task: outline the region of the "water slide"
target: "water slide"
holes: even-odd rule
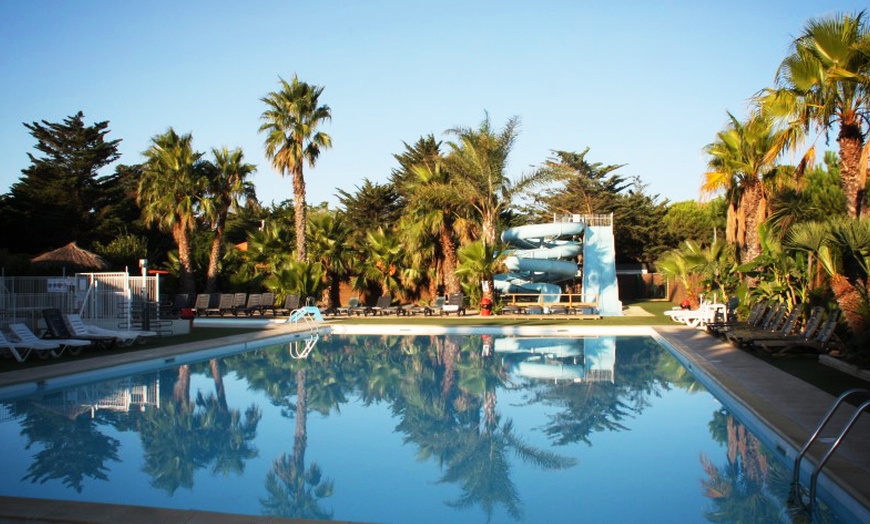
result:
[[[622,304],[619,297],[615,265],[615,247],[612,220],[603,225],[588,225],[584,237],[583,260],[583,295],[594,295],[598,296],[599,314],[603,316],[622,316]]]
[[[502,293],[539,293],[544,295],[544,303],[559,301],[561,289],[557,283],[574,278],[578,272],[578,267],[575,261],[582,249],[581,244],[572,238],[584,232],[584,224],[580,222],[555,222],[514,227],[504,231],[501,236],[501,240],[514,248],[504,262],[510,273],[494,276],[496,290]]]
[[[494,351],[503,355],[511,373],[527,378],[557,381],[590,382],[613,382],[615,375],[616,353],[616,337],[552,338],[526,338],[506,337],[494,339]]]
[[[598,313],[604,316],[622,316],[622,304],[619,298],[615,264],[615,247],[611,215],[594,215],[586,216],[574,215],[573,221],[527,225],[506,229],[501,236],[502,241],[514,248],[504,262],[510,273],[495,276],[495,289],[502,293],[539,293],[544,296],[543,303],[559,302],[561,289],[558,283],[573,279],[578,274],[576,260],[582,250],[583,258],[583,294],[589,297],[596,297],[599,305]],[[576,239],[581,234],[583,238],[582,243]]]

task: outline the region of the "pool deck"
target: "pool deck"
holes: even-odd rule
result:
[[[747,409],[773,430],[783,449],[800,449],[835,400],[832,396],[700,330],[678,325],[651,327],[692,365],[698,367],[719,386],[727,391]],[[56,523],[106,523],[123,522],[133,524],[154,522],[238,524],[312,522],[302,520],[144,507],[23,498],[0,497],[0,522]],[[870,421],[863,416],[825,468],[822,488],[831,481],[864,508],[870,507]],[[60,376],[157,358],[162,358],[206,349],[215,345],[215,340],[205,341],[69,362],[61,366],[45,366],[0,374],[0,387],[13,384],[46,380]],[[276,323],[257,333],[231,336],[219,339],[221,344],[230,344],[247,340],[267,338],[304,330],[294,325]],[[826,450],[826,446],[818,445],[810,449],[810,461],[813,465]],[[837,429],[848,415],[838,413],[830,427]],[[803,483],[807,485],[809,475],[803,475]],[[786,456],[793,457],[795,452],[791,451]]]

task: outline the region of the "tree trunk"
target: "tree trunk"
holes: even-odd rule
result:
[[[297,394],[295,416],[296,420],[294,438],[293,468],[295,473],[294,477],[297,481],[296,486],[295,500],[300,501],[305,500],[305,495],[304,491],[305,483],[303,482],[305,471],[305,456],[307,445],[307,405],[306,376],[304,370],[298,370],[296,374],[297,376]]]
[[[294,206],[294,212],[296,239],[296,261],[303,262],[307,259],[306,242],[306,237],[305,233],[306,229],[306,192],[302,164],[294,167],[293,174]]]
[[[441,249],[443,258],[442,269],[445,288],[447,293],[455,293],[460,291],[459,281],[456,276],[457,260],[456,249],[452,237],[448,229],[442,229],[439,235],[440,237]]]
[[[216,284],[217,280],[222,240],[225,228],[226,216],[219,217],[215,230],[215,235],[211,247],[209,259],[209,264],[207,272],[206,293],[212,293],[216,291]]]
[[[842,121],[838,138],[840,150],[841,175],[844,192],[846,197],[848,214],[853,218],[858,218],[868,212],[864,203],[865,197],[866,172],[862,168],[861,157],[863,153],[863,146],[864,138],[861,130],[860,123],[852,121]]]
[[[178,248],[179,262],[181,266],[179,278],[180,282],[180,291],[183,293],[195,293],[195,284],[193,274],[190,252],[189,238],[187,232],[183,227],[178,226],[174,228],[173,234]]]
[[[760,182],[756,182],[746,187],[742,198],[745,224],[745,243],[743,249],[743,253],[746,257],[742,261],[750,261],[760,255],[762,250],[759,232],[759,228],[765,217],[765,203]]]

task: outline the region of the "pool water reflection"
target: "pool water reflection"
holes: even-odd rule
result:
[[[789,520],[788,495],[789,472],[665,349],[648,337],[514,338],[485,335],[455,336],[326,336],[322,336],[306,358],[299,359],[300,341],[173,368],[5,401],[0,406],[0,442],[5,452],[0,494],[317,519],[390,522],[619,522],[656,520],[672,522]]]

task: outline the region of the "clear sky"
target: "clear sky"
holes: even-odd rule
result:
[[[498,129],[514,114],[521,118],[520,134],[510,159],[509,175],[517,177],[543,162],[552,150],[589,151],[588,161],[626,165],[619,173],[642,178],[651,193],[673,201],[696,199],[706,163],[702,150],[726,124],[726,111],[745,117],[750,96],[772,84],[777,67],[809,18],[864,9],[867,3],[849,0],[731,1],[470,1],[238,1],[0,0],[0,194],[19,178],[35,142],[21,123],[45,120],[56,122],[83,110],[87,123],[109,120],[112,139],[121,139],[122,164],[139,163],[153,136],[173,127],[178,133],[192,133],[196,150],[207,152],[214,146],[243,147],[247,161],[259,167],[254,179],[261,202],[279,202],[292,196],[290,178],[281,178],[263,155],[263,135],[258,133],[265,94],[278,88],[278,77],[293,77],[325,88],[320,99],[331,107],[333,119],[322,128],[332,136],[334,147],[324,152],[314,169],[306,170],[309,203],[336,202],[336,187],[352,192],[365,179],[385,183],[403,146],[429,133],[446,140],[445,129],[477,126],[487,112]]]

